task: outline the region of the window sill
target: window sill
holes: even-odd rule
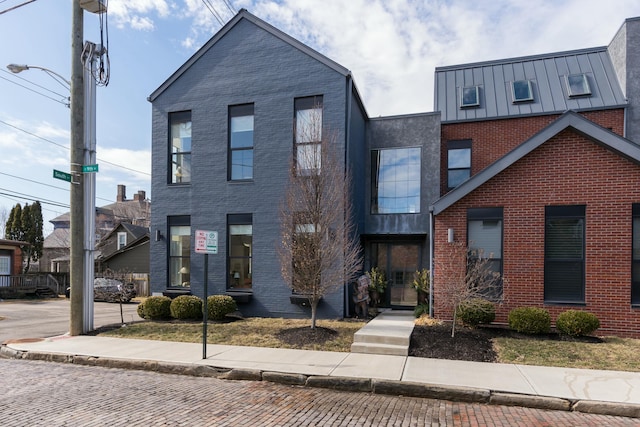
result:
[[[573,302],[567,301],[544,301],[544,305],[568,306],[587,306],[586,302],[582,301],[577,301]]]
[[[251,302],[253,294],[253,291],[249,289],[242,291],[232,289],[228,289],[224,295],[230,296],[239,304],[247,304]]]

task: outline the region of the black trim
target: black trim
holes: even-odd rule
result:
[[[503,207],[488,207],[486,208],[469,208],[467,211],[467,219],[470,220],[495,219],[503,220]]]

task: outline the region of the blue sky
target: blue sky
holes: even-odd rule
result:
[[[370,116],[416,113],[433,110],[434,67],[440,66],[607,45],[626,18],[640,16],[640,3],[636,0],[542,0],[536,1],[416,0],[207,0],[225,22],[233,16],[226,3],[235,11],[243,8],[329,57],[352,71]],[[0,215],[18,203],[31,203],[33,198],[44,201],[45,234],[53,228],[47,221],[69,210],[69,183],[52,178],[53,169],[69,171],[69,109],[59,102],[64,97],[65,89],[44,72],[34,69],[13,75],[5,67],[9,62],[47,67],[66,77],[70,78],[71,0],[37,0],[31,3],[0,15]],[[141,189],[154,201],[150,189],[151,106],[145,99],[222,26],[203,0],[109,0],[108,24],[110,73],[110,84],[97,90],[97,154],[100,171],[97,176],[97,206],[114,202],[118,183],[126,185],[128,198]],[[85,40],[100,43],[98,16],[85,13]],[[21,0],[0,0],[0,12],[25,2]],[[27,89],[23,85],[45,94],[52,100]]]

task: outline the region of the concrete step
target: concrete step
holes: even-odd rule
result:
[[[353,343],[351,347],[351,353],[357,353],[372,354],[387,355],[408,356],[408,352],[409,346],[402,345],[382,344],[357,343]]]
[[[351,352],[358,353],[377,354],[408,355],[411,334],[414,326],[414,317],[412,312],[408,311],[387,311],[380,314],[369,322],[362,328],[354,334],[354,341],[351,347]]]

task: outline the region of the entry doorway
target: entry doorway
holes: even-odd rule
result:
[[[373,266],[383,270],[387,281],[387,287],[385,293],[385,305],[395,308],[414,308],[417,304],[417,291],[411,287],[414,274],[420,267],[420,256],[421,246],[417,243],[374,243],[371,245],[372,253],[372,260]]]

